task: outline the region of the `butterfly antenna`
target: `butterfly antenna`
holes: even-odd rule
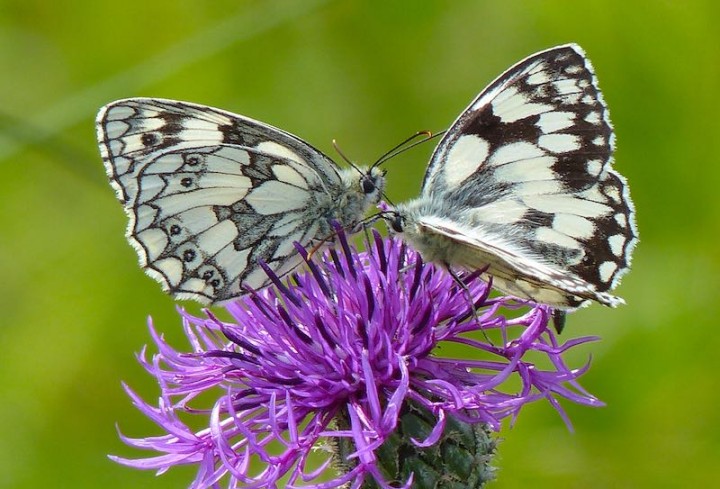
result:
[[[396,156],[419,145],[443,135],[447,131],[441,131],[434,134],[430,131],[419,131],[392,148],[381,156],[371,167],[372,168],[377,167]],[[424,137],[418,141],[414,141],[420,137]]]
[[[341,150],[336,140],[334,138],[332,141],[333,146],[335,150],[346,163],[354,169],[361,175],[362,175],[366,174],[346,156]]]
[[[382,200],[391,207],[396,207],[392,200],[388,198],[386,194],[383,192],[382,196],[383,198]]]
[[[442,131],[435,134],[428,130],[417,132],[395,146],[385,153],[371,165],[370,170],[380,166],[380,165],[394,157],[418,145],[426,142],[439,136],[443,135],[447,131]],[[385,202],[394,207],[394,204],[383,191],[382,197]],[[420,137],[423,137],[420,141],[414,141]]]

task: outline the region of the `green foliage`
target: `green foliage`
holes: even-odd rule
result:
[[[333,137],[354,161],[369,162],[416,130],[442,130],[488,82],[511,64],[534,51],[570,41],[583,45],[594,64],[618,134],[617,169],[628,177],[637,209],[641,241],[636,251],[634,268],[617,292],[629,303],[616,311],[596,306],[569,316],[564,336],[599,334],[604,341],[584,347],[594,364],[583,385],[609,404],[602,410],[567,405],[576,433],[570,435],[552,408],[538,404],[522,413],[516,425],[502,432],[496,487],[709,487],[717,480],[720,446],[715,341],[717,326],[706,314],[720,287],[720,200],[717,195],[720,178],[718,98],[720,91],[720,6],[711,1],[628,2],[621,1],[453,2],[291,0],[190,2],[186,1],[56,2],[5,0],[0,4],[0,274],[2,323],[0,329],[0,487],[178,488],[190,484],[192,470],[176,470],[159,478],[112,464],[104,454],[133,455],[116,437],[115,422],[129,435],[146,436],[154,429],[131,405],[119,385],[124,379],[150,400],[158,393],[132,357],[148,339],[145,323],[148,314],[169,338],[181,337],[173,303],[137,267],[135,255],[123,238],[125,218],[105,178],[94,140],[93,119],[98,107],[114,99],[141,95],[183,99],[225,108],[286,128],[333,156]],[[414,150],[389,163],[389,197],[398,202],[418,193],[430,146]]]

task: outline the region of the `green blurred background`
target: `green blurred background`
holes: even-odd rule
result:
[[[106,179],[95,143],[93,120],[98,107],[112,100],[132,96],[155,96],[195,101],[249,115],[296,133],[331,155],[333,137],[355,161],[368,162],[416,130],[445,128],[489,81],[523,56],[570,40],[582,44],[595,66],[618,134],[617,168],[628,178],[637,208],[641,242],[635,253],[634,268],[618,291],[629,303],[616,311],[595,306],[571,316],[566,335],[600,334],[603,341],[582,348],[571,357],[578,366],[592,354],[592,368],[582,384],[608,404],[604,409],[566,405],[577,431],[573,435],[545,402],[526,408],[515,425],[502,431],[497,488],[718,487],[720,444],[717,323],[710,315],[720,289],[720,184],[720,65],[719,4],[711,1],[454,2],[366,1],[183,1],[63,2],[0,0],[0,442],[0,487],[182,488],[188,486],[194,471],[178,468],[161,477],[115,465],[105,454],[138,455],[117,440],[115,424],[135,437],[158,433],[132,406],[119,385],[124,379],[150,400],[157,396],[157,387],[134,361],[134,355],[149,339],[145,325],[148,314],[176,345],[182,345],[174,303],[137,267],[136,256],[123,237],[126,219]],[[389,163],[389,196],[396,202],[417,194],[431,147],[427,145]]]

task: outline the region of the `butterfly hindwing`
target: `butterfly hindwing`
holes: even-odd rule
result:
[[[492,283],[496,288],[516,297],[542,303],[575,307],[587,300],[596,300],[607,305],[614,306],[618,304],[618,299],[608,294],[594,290],[592,285],[574,274],[570,274],[545,263],[541,256],[532,256],[528,250],[519,254],[511,239],[504,239],[500,236],[465,227],[449,220],[430,217],[423,217],[418,220],[418,232],[427,241],[437,240],[452,248],[443,253],[446,263],[472,270],[488,268],[483,276],[492,278]]]
[[[257,121],[206,106],[160,99],[128,99],[115,102],[103,108],[98,115],[98,137],[107,172],[129,218],[127,237],[138,253],[141,266],[169,292],[180,299],[189,298],[205,303],[223,301],[241,295],[244,286],[259,288],[269,281],[258,263],[262,259],[279,277],[301,262],[292,243],[308,244],[331,234],[330,221],[334,218],[347,225],[360,219],[369,200],[360,190],[360,175],[352,175],[359,185],[351,189],[343,180],[334,163],[313,147],[289,133]]]
[[[575,45],[564,45],[532,55],[509,69],[488,86],[455,121],[436,148],[426,173],[421,198],[400,208],[413,220],[440,219],[468,233],[467,241],[490,240],[475,250],[482,256],[498,237],[514,263],[505,272],[506,292],[562,307],[575,307],[588,297],[613,306],[622,300],[605,293],[617,285],[619,278],[627,271],[637,238],[633,206],[625,179],[612,168],[614,136],[606,107],[591,65],[581,48]],[[523,282],[528,279],[568,291],[566,299],[553,302],[544,300],[541,293],[518,294],[511,281]],[[566,288],[558,276],[565,277],[575,285]]]

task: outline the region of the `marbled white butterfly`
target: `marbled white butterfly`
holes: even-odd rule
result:
[[[628,269],[637,238],[634,210],[625,179],[613,169],[614,133],[591,65],[580,46],[570,44],[539,52],[517,63],[489,85],[454,122],[435,149],[425,176],[421,196],[385,214],[392,229],[423,254],[424,258],[451,267],[473,270],[488,267],[484,277],[491,277],[494,286],[505,293],[563,310],[575,308],[593,300],[613,307],[625,301],[609,293]]]
[[[333,236],[332,222],[337,221],[347,229],[355,228],[369,207],[377,203],[385,186],[384,172],[377,168],[340,170],[332,160],[304,141],[284,131],[252,119],[210,107],[171,100],[136,98],[116,101],[102,108],[97,117],[97,133],[101,154],[111,183],[129,218],[127,238],[138,254],[141,266],[171,294],[178,299],[193,299],[206,304],[225,301],[243,294],[243,285],[259,289],[269,281],[257,262],[262,259],[279,277],[291,270],[302,261],[294,248],[294,241],[307,246]]]

